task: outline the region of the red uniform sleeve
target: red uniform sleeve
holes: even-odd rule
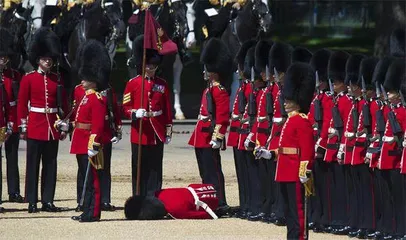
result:
[[[124,116],[128,119],[131,119],[133,105],[132,86],[132,81],[130,80],[131,81],[127,82],[124,92],[123,99],[123,104],[122,104]]]
[[[216,125],[212,136],[212,140],[222,141],[223,140],[227,130],[227,128],[229,124],[229,96],[226,90],[220,86],[216,86],[218,87],[213,87],[213,99],[215,107],[215,117]]]
[[[99,93],[95,93],[92,97],[92,111],[91,130],[91,134],[89,138],[89,140],[88,149],[97,150],[99,150],[100,145],[102,136],[104,132],[104,128],[106,111],[106,105],[105,105],[101,95]]]
[[[30,84],[29,75],[28,77],[27,75],[22,78],[21,82],[18,96],[17,115],[17,123],[19,127],[21,125],[21,121],[22,119],[26,120],[28,115],[28,104],[30,97]]]
[[[298,131],[300,134],[299,149],[300,147],[300,160],[301,162],[308,161],[307,169],[310,170],[312,169],[313,159],[315,154],[314,145],[313,130],[309,120],[308,122],[307,120],[305,121],[299,125],[298,123]]]

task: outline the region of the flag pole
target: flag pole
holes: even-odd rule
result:
[[[138,139],[137,164],[137,169],[136,190],[136,195],[139,196],[140,194],[141,171],[141,160],[142,152],[141,154],[142,148],[142,134],[143,118],[140,118],[139,121]],[[145,45],[143,43],[143,52],[142,69],[142,73],[141,94],[140,108],[143,108],[144,100],[144,83],[145,79],[146,51]],[[145,13],[144,26],[144,34],[145,32],[145,25],[146,15]],[[144,35],[144,42],[145,40],[145,33]],[[148,12],[148,9],[144,10]]]

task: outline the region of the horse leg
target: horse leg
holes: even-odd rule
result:
[[[183,68],[182,62],[181,62],[179,54],[177,54],[176,57],[175,61],[173,65],[173,78],[174,82],[173,83],[174,103],[175,115],[175,119],[179,120],[183,120],[186,118],[185,117],[181,109],[180,98],[181,85],[180,84],[181,79],[181,75]]]
[[[126,54],[127,60],[131,58],[133,54],[132,51],[132,46],[133,42],[130,40],[128,30],[129,32],[129,28],[127,26],[126,41]],[[129,77],[130,79],[134,78],[137,74],[137,73],[136,69],[133,69],[127,66],[128,70]]]

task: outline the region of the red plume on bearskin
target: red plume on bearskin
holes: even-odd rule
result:
[[[365,57],[364,55],[360,54],[354,54],[349,57],[346,63],[346,76],[345,81],[344,81],[346,85],[353,84],[357,84],[357,83],[359,76],[359,71],[361,62]]]
[[[405,36],[405,29],[403,28],[397,28],[391,33],[390,40],[390,54],[391,56],[405,58],[405,45],[406,41]]]
[[[309,63],[311,59],[313,54],[306,48],[302,47],[297,47],[293,50],[292,55],[292,63],[298,62]]]
[[[152,196],[132,196],[126,200],[124,207],[124,211],[126,219],[131,220],[156,220],[163,219],[167,214],[164,204],[157,198]]]
[[[358,86],[362,86],[362,78],[364,78],[365,86],[366,84],[367,89],[374,89],[375,86],[372,83],[372,78],[376,64],[378,63],[378,58],[374,57],[367,57],[369,58],[365,58],[361,61],[358,81],[357,84]]]
[[[269,60],[269,52],[273,44],[273,42],[271,41],[269,41],[259,40],[255,47],[255,67],[258,71],[262,71],[263,73],[266,69],[267,64],[268,66]]]
[[[11,57],[14,53],[13,48],[13,37],[9,30],[2,27],[0,29],[0,56],[7,56]]]
[[[391,63],[393,62],[394,58],[390,57],[385,57],[380,59],[375,67],[373,74],[372,80],[372,84],[374,84],[378,83],[378,86],[382,84],[383,85],[385,81],[385,76],[388,69]]]
[[[332,82],[336,81],[340,81],[344,82],[346,74],[346,63],[350,55],[346,52],[342,51],[337,51],[331,54],[328,65],[328,78],[332,80]]]
[[[314,95],[315,87],[315,73],[309,64],[298,62],[291,65],[288,69],[285,76],[284,83],[283,91],[283,95],[286,100],[292,100],[300,106],[300,112],[307,114],[310,108],[311,103]]]
[[[108,87],[110,77],[111,69],[111,64],[109,55],[104,45],[100,42],[96,40],[91,39],[82,44],[78,51],[77,57],[78,59],[78,75],[81,80],[85,80],[97,83],[99,91],[103,90]]]
[[[317,71],[319,78],[320,82],[328,82],[327,69],[328,71],[328,62],[330,57],[332,53],[333,52],[327,49],[320,49],[314,53],[310,61],[310,64],[314,71]]]
[[[397,91],[401,90],[401,83],[405,81],[405,64],[404,59],[395,59],[391,64],[386,72],[384,86],[385,90],[390,91]]]
[[[49,57],[56,61],[59,57],[61,53],[61,47],[60,40],[54,32],[50,28],[46,27],[42,27],[34,33],[33,40],[29,49],[28,53],[28,57],[31,64],[34,68],[38,66],[38,61],[40,57]]]
[[[244,65],[245,57],[249,49],[257,44],[257,41],[255,40],[249,40],[244,42],[237,53],[236,58],[237,59],[235,59],[237,63],[241,68],[242,69]]]
[[[291,64],[291,59],[293,48],[291,45],[285,43],[279,42],[275,42],[271,48],[270,52],[269,53],[269,68],[271,73],[273,73],[274,69],[274,68],[279,72],[286,72],[288,68]]]
[[[201,54],[200,61],[203,64],[205,64],[208,71],[217,73],[221,76],[221,80],[226,80],[232,72],[232,66],[233,62],[227,47],[220,39],[216,38],[211,38],[205,45],[203,49]]]

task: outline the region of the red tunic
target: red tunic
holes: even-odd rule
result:
[[[337,136],[334,136],[330,138],[328,138],[327,143],[327,148],[324,160],[327,162],[332,162],[337,161],[337,154],[339,149],[339,145],[345,143],[345,142],[344,129],[339,143],[338,139],[339,140]],[[337,99],[337,103],[340,117],[344,123],[345,124],[348,117],[350,113],[350,111],[352,107],[352,102],[350,98],[343,92],[342,92],[338,94]],[[332,116],[331,118],[328,131],[333,130],[334,130],[334,124]]]
[[[77,85],[74,90],[73,101],[73,105],[74,111],[72,115],[71,116],[71,120],[74,121],[76,114],[77,109],[76,107],[76,103],[80,103],[83,98],[85,95],[85,89],[81,86],[83,85]],[[122,125],[121,118],[121,112],[117,102],[116,94],[112,88],[113,100],[113,106],[114,122],[116,129],[120,126]],[[112,132],[108,118],[108,109],[106,110],[105,123],[105,131],[103,135],[102,143],[105,144],[111,143],[110,142],[112,138]],[[104,104],[107,106],[108,103],[106,95],[107,95],[106,91],[102,91],[100,94],[102,95],[104,100]]]
[[[17,124],[21,126],[21,119],[27,119],[27,138],[45,141],[54,140],[59,140],[60,134],[54,127],[54,124],[57,119],[57,97],[58,75],[54,73],[45,74],[39,71],[34,71],[27,74],[22,78],[19,90],[17,112]],[[68,109],[67,102],[67,97],[65,91],[62,92],[62,109],[66,115]]]
[[[279,98],[280,93],[281,95],[281,91],[279,90],[275,100],[274,103],[274,111],[273,122],[272,126],[271,133],[268,140],[269,141],[268,150],[276,150],[279,146],[279,141],[281,133],[284,123],[285,120],[281,113],[280,103]]]
[[[271,93],[272,95],[273,102],[275,102],[279,90],[278,86],[274,83],[271,83],[271,84],[261,91],[259,98],[257,110],[257,119],[256,123],[254,127],[256,135],[256,143],[260,145],[261,146],[265,147],[270,134],[270,130],[269,126],[271,120],[272,121],[269,117],[266,110],[267,110],[267,99],[266,97],[268,93]]]
[[[141,145],[156,145],[158,140],[164,143],[166,136],[166,126],[172,126],[172,114],[169,96],[169,89],[166,81],[158,77],[149,80],[144,78],[144,97],[143,106],[141,106],[141,92],[142,76],[136,76],[127,83],[124,93],[123,102],[123,110],[126,118],[131,119],[132,115],[132,111],[142,108],[151,114],[156,116],[146,117],[142,118],[143,123],[142,128],[142,134]],[[138,144],[138,132],[140,119],[132,120],[131,129],[131,143]]]
[[[4,87],[9,101],[10,109],[9,118],[9,122],[13,122],[14,123],[13,128],[13,132],[17,133],[18,131],[17,116],[17,101],[16,101],[18,96],[15,96],[13,89],[13,81],[15,81],[19,86],[21,79],[21,74],[17,71],[13,69],[8,68],[3,71],[2,80],[3,78]]]
[[[345,146],[344,163],[345,165],[349,164],[356,165],[353,161],[353,153],[356,141],[356,133],[359,126],[359,122],[354,128],[354,121],[359,121],[362,111],[362,106],[364,105],[365,101],[365,100],[360,97],[355,99],[353,103],[349,114],[347,120],[344,133],[345,141]],[[353,112],[355,109],[358,114],[358,115],[357,119],[354,119]],[[362,118],[361,121],[362,123]]]
[[[373,126],[372,132],[376,140],[370,144],[369,149],[375,149],[377,150],[373,152],[375,153],[371,153],[370,162],[370,168],[375,168],[377,167],[380,155],[380,150],[382,149],[378,149],[380,146],[380,142],[379,135],[382,134],[383,136],[383,133],[379,133],[377,128],[377,124],[376,111],[381,110],[385,113],[385,105],[379,100],[375,100],[371,102],[370,107],[371,116],[372,122],[372,128]],[[386,114],[384,114],[383,115],[385,124],[387,119],[387,118]]]
[[[75,117],[75,127],[72,136],[72,140],[70,152],[72,154],[87,154],[88,150],[93,148],[93,146],[100,146],[104,132],[105,124],[106,109],[105,101],[101,95],[101,94],[91,89],[86,91],[86,95],[77,103],[78,105]],[[85,124],[90,125],[90,129],[85,129],[80,127],[79,124]]]
[[[244,141],[245,141],[249,133],[248,111],[248,104],[249,96],[252,91],[252,84],[248,83],[247,84],[244,93],[244,95],[247,100],[244,112],[241,119],[240,132],[239,132],[237,148],[240,150],[246,150],[244,145]]]
[[[308,161],[307,169],[312,170],[312,164],[315,153],[314,148],[313,130],[310,122],[305,114],[296,114],[289,117],[288,118],[283,127],[279,143],[277,164],[275,180],[278,182],[299,182],[299,169],[301,161]],[[299,153],[287,153],[293,149],[294,150]]]
[[[227,142],[227,146],[233,147],[237,147],[238,146],[239,132],[241,121],[240,121],[242,113],[239,112],[239,105],[241,100],[238,98],[239,94],[241,91],[245,91],[245,89],[247,85],[247,80],[243,81],[241,86],[237,89],[236,95],[231,113],[232,113],[230,123],[230,128],[228,137]]]
[[[211,119],[210,119],[207,107],[207,99],[206,95],[210,89],[206,88],[203,92],[199,114],[199,119],[191,136],[189,140],[188,144],[197,148],[207,148],[211,147],[210,142],[212,140],[225,140],[225,136],[229,123],[229,96],[225,88],[220,85],[221,84],[214,82],[211,91],[213,102],[213,106],[215,109],[215,120],[216,126],[212,133],[211,128]]]
[[[378,161],[378,168],[382,170],[396,169],[400,168],[400,164],[402,153],[400,149],[403,146],[398,146],[398,143],[394,139],[394,135],[392,130],[389,119],[386,123],[386,126],[383,141],[382,149],[380,153],[380,157]],[[404,108],[400,106],[402,105],[398,104],[394,107],[394,111],[396,118],[402,129],[402,133],[397,136],[402,142],[402,138],[406,125],[406,112]],[[384,113],[386,117],[390,110],[387,106]]]
[[[218,206],[218,199],[216,191],[212,185],[204,184],[192,184],[185,188],[169,188],[158,191],[155,195],[159,200],[163,202],[166,210],[170,215],[172,217],[176,219],[212,219],[208,212],[199,205],[198,201],[204,202],[212,211],[216,210]],[[192,191],[197,195],[193,196]]]
[[[13,110],[11,106],[10,105],[10,101],[8,95],[9,94],[6,94],[3,96],[3,92],[0,92],[0,128],[3,128],[5,134],[6,130],[7,122],[13,122],[14,120],[12,112]],[[4,83],[4,87],[7,88],[6,83]],[[4,101],[3,103],[3,98],[4,96]]]
[[[250,139],[250,140],[253,146],[255,146],[257,137],[258,129],[259,118],[258,114],[259,102],[260,102],[264,92],[266,88],[255,88],[254,92],[255,102],[256,113],[254,121],[250,130],[249,127],[249,121],[248,121],[250,118],[248,112],[248,108],[249,102],[248,104],[249,99],[247,102],[246,110],[243,116],[245,116],[242,118],[248,120],[242,126],[242,130],[248,131],[250,132],[248,133],[252,135]],[[246,150],[244,143],[248,135],[244,138],[241,138],[240,144],[239,147],[240,150]],[[267,128],[264,129],[259,129],[260,132],[265,134],[267,138],[269,134],[265,131],[269,129]]]

